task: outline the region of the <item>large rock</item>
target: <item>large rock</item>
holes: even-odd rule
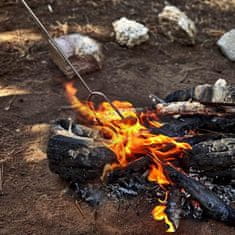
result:
[[[76,34],[65,35],[55,39],[55,41],[59,47],[64,53],[67,58],[69,58],[72,63],[78,71],[82,74],[89,73],[99,69],[101,69],[102,65],[103,57],[101,45],[96,41],[88,36],[82,35],[78,33],[74,33]],[[69,66],[58,56],[52,48],[50,48],[51,55],[52,59],[56,65],[60,68],[65,75],[70,78],[74,76],[73,72]]]
[[[160,14],[158,15],[159,21],[160,26],[163,33],[167,36],[173,41],[179,41],[180,43],[187,44],[195,44],[195,39],[197,31],[194,22],[183,12],[176,7],[174,6],[166,6]]]
[[[133,47],[142,43],[148,40],[149,38],[148,32],[149,30],[144,25],[137,22],[133,20],[130,20],[124,17],[122,17],[122,18],[114,22],[113,21],[113,26],[116,38],[116,40],[120,45],[124,45],[128,47]]]
[[[224,34],[217,42],[217,44],[220,48],[222,52],[229,60],[234,61],[235,61],[235,29],[232,30]]]

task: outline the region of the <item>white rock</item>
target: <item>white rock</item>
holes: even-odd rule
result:
[[[87,36],[82,35],[78,33],[72,34],[59,37],[54,39],[57,44],[64,53],[66,57],[70,59],[70,61],[78,72],[81,74],[87,74],[101,69],[102,67],[103,57],[101,45],[93,39]],[[71,79],[74,75],[74,73],[70,66],[61,59],[52,47],[50,47],[50,55],[53,61],[66,76]]]
[[[66,36],[61,36],[63,37],[55,38],[55,41],[61,50],[64,52],[65,56],[69,58],[69,57],[73,55],[75,50],[73,45],[71,43],[67,38]]]
[[[222,52],[226,57],[232,61],[235,61],[235,29],[232,30],[224,34],[217,42],[217,44],[220,48]]]
[[[78,33],[74,34],[66,35],[55,39],[56,42],[63,51],[67,57],[69,57],[73,55],[77,55],[82,57],[85,56],[90,56],[94,57],[96,61],[100,64],[102,60],[103,56],[101,46],[98,42],[91,38],[87,36],[82,35]]]
[[[176,7],[174,6],[166,6],[160,14],[158,15],[160,26],[164,34],[168,36],[172,41],[178,41],[182,43],[191,44],[195,44],[195,39],[197,31],[194,22],[183,12]]]
[[[130,20],[124,17],[122,17],[122,18],[112,23],[114,29],[117,42],[121,45],[125,45],[129,47],[133,47],[142,43],[148,40],[149,39],[148,30],[149,32],[148,28],[141,24],[133,20]]]

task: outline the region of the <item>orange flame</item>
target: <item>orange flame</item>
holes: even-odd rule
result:
[[[153,181],[162,186],[167,185],[171,183],[167,176],[164,174],[163,165],[178,158],[184,157],[184,150],[192,148],[186,143],[177,142],[175,139],[160,134],[156,135],[151,133],[146,126],[160,127],[161,125],[158,121],[156,114],[152,112],[148,112],[137,114],[132,104],[128,102],[114,101],[113,105],[120,110],[125,119],[121,119],[117,113],[112,108],[109,103],[105,102],[101,103],[96,109],[93,104],[83,103],[75,96],[77,92],[72,83],[67,83],[65,86],[66,92],[69,100],[79,115],[90,121],[98,120],[99,125],[94,125],[94,128],[98,129],[109,141],[103,143],[115,153],[118,161],[118,164],[113,165],[113,167],[125,167],[126,165],[140,156],[146,155],[150,156],[153,161],[148,178],[148,180]],[[153,215],[156,220],[164,220],[170,227],[167,231],[173,231],[172,226],[165,212],[165,206],[161,205],[156,207],[153,211]]]

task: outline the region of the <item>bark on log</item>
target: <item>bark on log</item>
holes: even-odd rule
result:
[[[159,128],[151,127],[148,129],[154,134],[161,134],[166,135],[172,137],[178,137],[178,139],[188,143],[194,145],[200,142],[208,140],[214,140],[229,137],[235,138],[235,118],[223,118],[217,117],[207,118],[209,117],[194,115],[196,116],[186,116],[182,118],[176,119],[172,118],[166,121],[163,126]],[[200,132],[200,135],[190,135],[190,131]]]
[[[204,171],[213,171],[217,170],[222,171],[226,169],[233,168],[233,166],[235,170],[235,138],[222,138],[224,139],[205,141],[198,144],[194,145],[190,155],[191,155],[188,160],[189,162],[189,166]]]
[[[235,135],[235,118],[233,117],[229,118],[217,117],[212,117],[211,119],[205,118],[204,120],[205,124],[204,124],[203,128],[206,129],[219,132],[228,133],[234,133]]]
[[[148,168],[149,170],[149,165],[151,161],[150,161],[149,157],[145,156],[139,158],[134,161],[130,162],[125,168],[117,168],[113,170],[113,171],[109,173],[107,181],[108,183],[112,183],[121,178],[121,177],[125,177],[129,175],[134,175],[132,174],[136,173],[139,175],[143,174]]]
[[[114,153],[108,149],[104,147],[92,147],[86,143],[86,141],[59,135],[57,135],[50,138],[48,145],[47,154],[49,162],[49,167],[51,171],[57,174],[62,178],[68,181],[73,182],[77,182],[84,183],[90,180],[99,179],[102,174],[103,169],[106,164],[110,164],[115,162],[116,158]]]
[[[208,190],[206,186],[182,173],[171,166],[167,166],[166,165],[165,170],[170,178],[177,186],[182,188],[187,192],[191,194],[191,196],[199,202],[210,216],[215,219],[218,220],[228,223],[234,226],[235,226],[235,209],[227,205],[217,196],[212,192]]]
[[[156,106],[156,110],[157,114],[162,116],[167,115],[197,115],[214,116],[218,116],[222,117],[229,116],[234,116],[235,114],[235,107],[229,106],[221,106],[223,105],[217,106],[219,105],[213,106],[205,105],[201,103],[197,102],[181,101],[183,102],[175,102],[163,104],[157,104]]]
[[[156,134],[163,134],[172,137],[178,137],[183,136],[190,130],[196,130],[199,128],[204,126],[204,120],[205,118],[197,116],[193,117],[186,117],[182,120],[183,119],[173,119],[173,118],[163,125],[162,127],[158,128],[150,128],[151,133]]]

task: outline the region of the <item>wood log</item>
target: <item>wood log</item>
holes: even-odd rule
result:
[[[132,174],[136,173],[139,175],[143,174],[148,168],[149,170],[149,165],[151,161],[150,161],[149,157],[145,156],[143,156],[131,162],[124,168],[117,168],[111,171],[108,175],[107,179],[107,183],[112,183],[123,177],[125,177],[129,175],[134,175]]]
[[[99,179],[102,175],[103,169],[106,164],[110,164],[116,161],[116,157],[114,153],[110,150],[105,147],[91,147],[84,139],[74,138],[60,135],[56,135],[51,137],[48,144],[47,153],[48,158],[49,162],[49,167],[51,171],[57,174],[62,178],[68,181],[72,182],[76,182],[85,183],[91,180]]]
[[[161,134],[166,135],[172,137],[176,137],[180,141],[186,142],[193,146],[203,141],[211,140],[215,140],[227,137],[235,138],[235,118],[208,117],[204,116],[194,115],[196,116],[185,116],[181,118],[171,118],[167,120],[163,121],[163,126],[159,128],[149,127],[150,132],[154,134]],[[198,134],[192,134],[191,130]]]
[[[189,158],[188,159],[188,166],[195,168],[205,172],[206,171],[223,171],[230,168],[234,168],[235,170],[235,138],[225,138],[217,140],[204,141],[198,144],[194,145]],[[231,177],[233,176],[232,174]]]
[[[186,101],[191,100],[197,101],[201,103],[214,103],[218,104],[235,105],[235,86],[227,85],[226,81],[222,79],[220,79],[213,85],[206,84],[202,85],[199,85],[193,88],[183,90],[179,90],[172,93],[168,95],[165,99],[166,103],[167,102]]]
[[[232,225],[235,226],[235,209],[234,209],[226,204],[216,195],[199,182],[191,178],[173,167],[169,165],[164,168],[167,173],[169,177],[178,187],[182,188],[187,192],[191,194],[191,196],[199,202],[210,217],[220,221],[222,221]]]
[[[167,115],[195,115],[216,116],[223,117],[228,116],[234,116],[235,114],[235,107],[229,106],[225,106],[219,105],[221,106],[215,106],[205,105],[201,103],[197,102],[181,101],[183,102],[175,102],[163,104],[157,104],[156,106],[156,110],[157,114],[162,116]]]
[[[181,137],[186,135],[188,131],[193,130],[198,130],[199,128],[203,128],[206,122],[207,118],[200,116],[195,116],[191,117],[185,117],[182,119],[176,119],[172,118],[165,123],[163,121],[163,126],[159,128],[151,127],[149,128],[152,134],[161,134],[166,135],[172,137]]]
[[[217,117],[213,117],[209,119],[208,118],[204,118],[203,122],[204,122],[203,128],[209,130],[211,130],[215,132],[230,133],[234,133],[235,135],[235,118],[233,117],[229,118]]]

